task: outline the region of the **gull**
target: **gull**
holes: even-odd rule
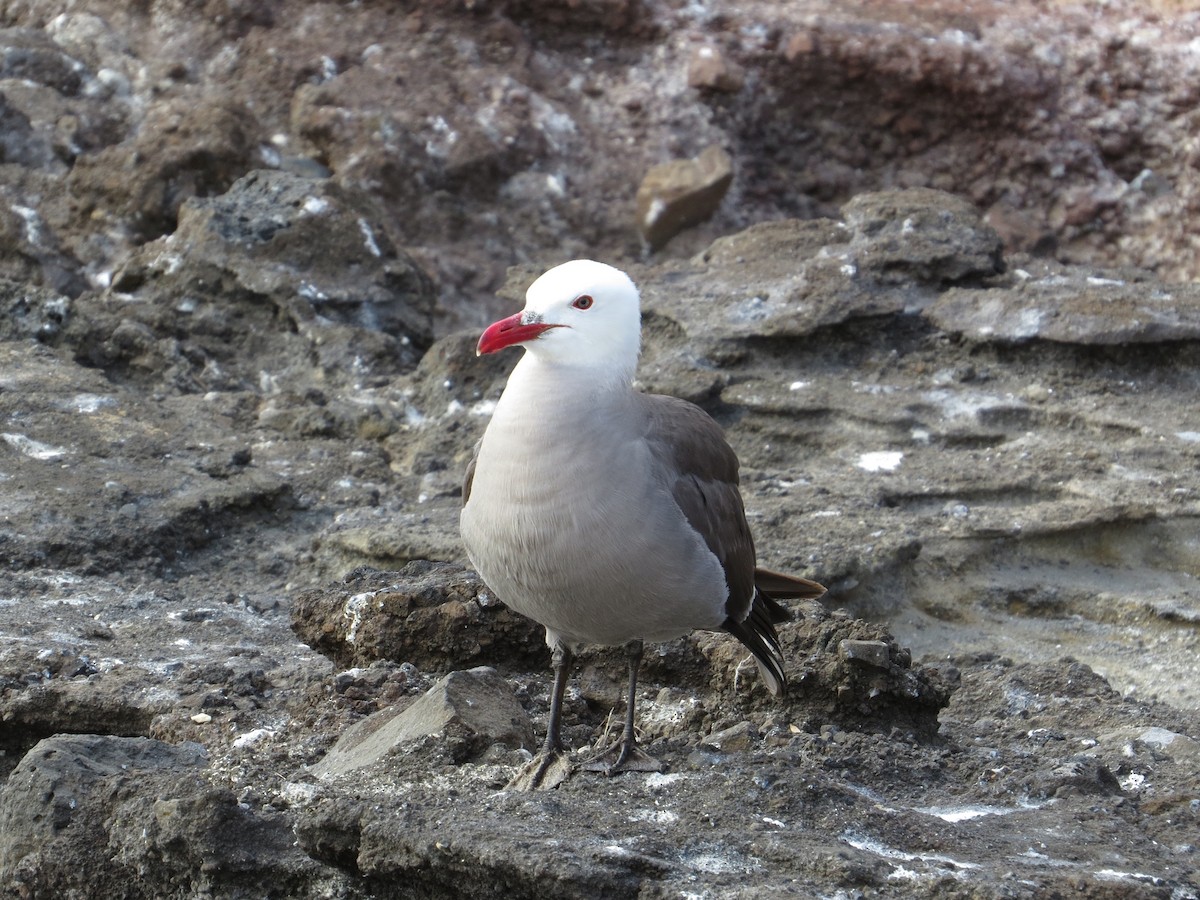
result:
[[[663,765],[637,746],[634,704],[643,643],[669,641],[698,629],[729,632],[748,648],[769,691],[780,697],[788,685],[775,626],[792,617],[780,600],[818,597],[826,590],[816,582],[759,568],[738,485],[738,461],[720,426],[704,410],[682,399],[640,392],[632,386],[640,350],[640,297],[634,282],[621,270],[592,260],[576,260],[551,268],[529,287],[524,310],[489,326],[478,340],[479,355],[518,345],[526,351],[512,372],[465,475],[460,527],[469,558],[487,586],[509,607],[545,627],[554,675],[548,730],[542,749],[508,786],[525,790],[554,787],[572,772],[561,737],[562,701],[574,654],[581,645],[623,646],[627,652],[629,673],[624,730],[618,742],[584,766],[610,775],[624,771],[661,771]]]

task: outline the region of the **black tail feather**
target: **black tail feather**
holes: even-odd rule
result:
[[[788,687],[782,652],[775,626],[793,619],[792,611],[777,601],[783,599],[817,599],[827,590],[815,581],[757,568],[754,575],[755,591],[749,614],[741,623],[727,617],[723,625],[724,630],[732,634],[752,652],[767,686],[776,697],[785,695]]]
[[[791,619],[791,612],[759,590],[755,596],[749,616],[741,623],[728,617],[723,624],[724,630],[735,636],[754,656],[760,671],[772,693],[777,696],[785,696],[787,689],[787,680],[784,668],[784,662],[775,625]]]

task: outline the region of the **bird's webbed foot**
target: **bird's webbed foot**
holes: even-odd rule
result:
[[[552,690],[550,715],[546,739],[541,749],[506,785],[505,790],[533,791],[553,789],[569,778],[573,771],[573,767],[564,748],[561,738],[562,701],[572,657],[571,649],[557,640],[552,647],[552,665],[556,674]]]
[[[647,754],[635,741],[623,738],[609,748],[584,763],[582,769],[597,772],[610,776],[624,772],[662,772],[665,768],[664,763]]]
[[[518,771],[505,787],[505,790],[526,791],[551,790],[569,778],[574,770],[566,752],[560,749],[548,749],[544,748]]]
[[[635,728],[635,713],[637,681],[643,650],[642,640],[634,640],[627,643],[624,648],[628,657],[629,677],[626,702],[626,715],[622,736],[614,745],[586,762],[583,766],[584,770],[600,772],[608,776],[628,771],[643,772],[660,772],[664,770],[664,764],[644,752],[637,743]]]

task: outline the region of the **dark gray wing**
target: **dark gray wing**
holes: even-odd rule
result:
[[[729,592],[726,610],[732,621],[740,623],[749,615],[754,598],[755,550],[739,489],[738,461],[721,428],[707,413],[687,401],[662,395],[644,395],[646,413],[646,437],[651,450],[665,474],[668,488],[689,523],[700,535],[723,567]]]
[[[689,522],[721,563],[729,592],[723,626],[752,652],[769,689],[778,696],[787,691],[784,662],[775,626],[791,618],[791,612],[776,600],[821,596],[825,589],[815,582],[756,568],[755,550],[739,488],[738,460],[719,425],[707,413],[687,401],[660,395],[644,395],[647,417],[647,441],[666,474],[671,494]]]

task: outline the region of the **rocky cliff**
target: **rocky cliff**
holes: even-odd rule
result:
[[[0,892],[15,897],[1196,896],[1199,739],[1200,295],[1195,285],[1197,16],[1173,5],[643,3],[633,0],[533,3],[27,3],[0,8],[0,839]],[[479,326],[519,306],[524,288],[546,265],[586,254],[625,266],[643,288],[645,344],[639,386],[692,399],[721,421],[741,459],[746,502],[763,562],[831,585],[825,605],[801,604],[782,634],[795,691],[774,702],[728,639],[700,633],[648,653],[640,705],[643,739],[669,772],[605,779],[582,772],[553,792],[528,796],[500,790],[544,729],[550,676],[540,633],[497,601],[466,567],[456,528],[460,473],[514,359],[474,356]],[[567,741],[582,753],[620,716],[621,656],[597,648],[583,657],[564,710]]]

